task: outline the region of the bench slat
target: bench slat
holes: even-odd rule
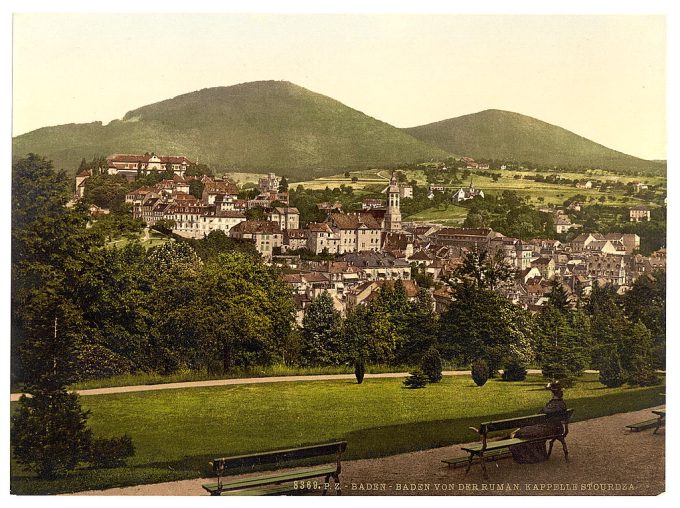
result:
[[[300,491],[300,489],[295,489],[293,485],[287,484],[289,485],[276,485],[267,487],[228,491],[219,493],[222,496],[265,496],[280,495]]]
[[[509,450],[499,449],[484,454],[485,460],[493,461],[511,457],[512,456]],[[465,466],[469,463],[469,457],[465,456],[466,457],[460,457],[449,459],[442,460],[442,462],[454,467]],[[475,457],[473,460],[473,464],[479,463],[479,458]]]
[[[297,448],[281,449],[267,452],[243,455],[219,458],[213,459],[213,470],[217,471],[222,465],[225,469],[239,467],[249,467],[261,464],[267,464],[307,458],[342,453],[346,450],[347,441],[338,441],[307,446]]]
[[[642,422],[626,425],[626,427],[633,431],[639,431],[648,429],[656,426],[658,422],[658,418],[654,418],[656,419],[649,420]]]
[[[485,433],[506,430],[545,423],[552,420],[569,421],[573,412],[573,409],[569,409],[562,415],[554,415],[538,414],[489,422],[485,422],[480,425],[480,432]]]
[[[263,486],[280,483],[287,481],[307,479],[322,476],[336,472],[338,468],[334,465],[326,466],[265,476],[261,476],[232,481],[222,482],[222,491],[241,489],[252,487]],[[202,487],[209,492],[214,492],[218,490],[218,483],[204,484]]]

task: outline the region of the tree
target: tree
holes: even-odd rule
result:
[[[623,298],[623,306],[626,314],[632,323],[642,322],[650,332],[652,339],[652,363],[655,368],[665,369],[666,331],[666,274],[662,271],[656,271],[649,274],[645,274],[638,278]]]
[[[589,359],[585,345],[586,338],[579,334],[571,324],[567,317],[555,307],[548,305],[543,310],[538,318],[537,327],[540,332],[537,342],[537,356],[544,376],[549,379],[559,380],[566,386],[570,386],[588,365]],[[582,334],[586,325],[578,321]],[[581,318],[581,314],[577,319]]]
[[[549,305],[556,309],[560,312],[564,314],[568,312],[570,308],[569,298],[567,293],[560,281],[556,280],[552,282],[551,288],[547,295],[549,301]]]
[[[166,242],[149,250],[148,259],[155,270],[160,273],[176,273],[188,271],[197,271],[202,263],[195,251],[188,243],[182,242]]]
[[[455,272],[453,276],[473,284],[479,288],[488,288],[492,290],[496,289],[513,278],[513,269],[505,262],[504,256],[502,251],[498,251],[492,254],[486,249],[475,248],[464,255],[462,265]]]
[[[599,381],[607,387],[614,388],[621,386],[625,381],[623,369],[621,365],[620,357],[618,353],[615,349],[612,349],[600,360]]]
[[[455,359],[462,363],[469,363],[479,358],[485,359],[492,374],[500,368],[511,357],[521,355],[523,359],[533,358],[531,343],[534,332],[533,320],[528,312],[513,304],[503,296],[488,289],[481,289],[473,285],[466,284],[456,287],[455,299],[440,319],[439,349],[443,357],[451,360]]]
[[[442,380],[442,361],[438,351],[433,347],[428,350],[423,357],[421,363],[421,369],[431,383],[436,383]]]
[[[427,375],[420,369],[416,369],[410,372],[408,377],[402,382],[406,388],[413,389],[423,388],[427,385],[428,379]]]
[[[477,386],[483,386],[487,381],[489,377],[490,373],[489,368],[485,360],[481,359],[477,359],[472,363],[471,368],[471,375],[474,382]]]
[[[622,366],[626,374],[626,383],[633,385],[648,386],[658,384],[660,380],[653,367],[652,354],[653,350],[651,333],[641,321],[637,321],[633,327],[630,334],[625,338],[623,348],[624,358]]]
[[[279,192],[287,192],[289,187],[289,184],[287,180],[284,175],[281,180],[279,186]]]
[[[162,219],[155,222],[155,224],[150,228],[152,229],[166,235],[170,235],[176,226],[176,222],[172,219]]]
[[[204,188],[204,184],[199,179],[195,179],[190,182],[189,187],[189,194],[195,197],[200,200],[202,197]]]
[[[306,309],[303,320],[302,343],[303,356],[302,363],[308,365],[336,365],[342,362],[347,354],[343,349],[341,328],[342,324],[340,313],[334,308],[333,301],[328,292],[325,291],[312,300]]]
[[[78,396],[63,389],[55,391],[36,391],[31,398],[24,395],[20,398],[18,410],[11,418],[11,438],[14,456],[18,462],[37,472],[38,476],[43,479],[52,479],[74,469],[80,461],[87,458],[91,441],[91,432],[85,427],[89,412],[82,410],[78,401]]]

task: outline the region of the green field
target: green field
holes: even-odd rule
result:
[[[481,388],[474,385],[468,376],[454,376],[420,390],[403,389],[401,379],[366,379],[361,386],[352,381],[321,381],[196,388],[82,397],[83,407],[91,411],[90,426],[96,435],[109,437],[126,433],[132,437],[137,450],[128,467],[106,470],[79,469],[68,477],[53,481],[38,481],[12,464],[11,489],[13,493],[55,493],[210,476],[208,461],[215,456],[261,451],[333,439],[348,440],[347,459],[375,457],[466,442],[475,439],[467,427],[494,419],[537,412],[549,398],[542,376],[531,376],[524,382],[491,381]],[[574,388],[566,390],[565,398],[575,410],[574,420],[580,420],[655,406],[664,402],[663,387],[608,389],[598,383],[595,374],[582,377]]]
[[[327,187],[331,189],[338,188],[342,185],[353,188],[355,190],[363,190],[368,186],[380,186],[384,187],[388,185],[391,173],[387,170],[376,169],[349,171],[350,176],[346,178],[345,173],[325,177],[321,177],[311,180],[290,183],[291,187],[294,188],[301,184],[305,189],[322,190]],[[352,182],[353,177],[357,178],[358,182]]]
[[[585,205],[598,204],[603,196],[607,199],[604,204],[616,206],[632,206],[640,204],[657,206],[634,196],[627,196],[621,191],[613,191],[601,192],[597,189],[579,189],[572,185],[561,185],[514,178],[515,174],[520,176],[539,174],[546,176],[552,174],[546,172],[491,171],[502,175],[495,183],[491,178],[479,175],[476,170],[471,170],[471,179],[476,187],[483,190],[487,196],[499,195],[506,190],[517,192],[521,196],[528,198],[528,203],[537,208],[551,205],[562,206],[564,201],[575,195],[579,194],[586,197]],[[321,190],[327,187],[331,189],[345,185],[359,192],[373,190],[387,184],[390,174],[388,169],[376,169],[352,171],[349,178],[340,174],[292,184],[294,186],[301,185],[309,189]],[[433,207],[403,219],[409,221],[435,222],[447,225],[461,225],[467,215],[467,209],[453,204],[447,206]],[[610,173],[600,170],[589,170],[583,173],[571,172],[559,173],[566,179],[589,179],[625,183],[639,181],[652,185],[666,187],[665,177],[655,176],[634,177]],[[404,170],[408,182],[416,181],[418,185],[426,187],[428,184],[424,170]],[[454,185],[449,182],[444,183],[448,189],[456,189],[470,185],[468,181]],[[358,177],[358,182],[352,182],[351,177]],[[441,174],[445,178],[451,178],[451,174]]]

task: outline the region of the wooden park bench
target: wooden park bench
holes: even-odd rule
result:
[[[508,456],[508,448],[511,446],[526,443],[545,441],[549,441],[548,457],[550,457],[555,440],[562,444],[565,460],[568,461],[568,450],[565,439],[568,433],[568,425],[574,410],[569,408],[562,416],[541,414],[482,423],[478,429],[469,427],[480,435],[482,440],[479,444],[461,447],[468,453],[466,475],[475,461],[480,463],[484,474],[484,478],[489,479],[485,463],[488,459],[497,460]],[[489,434],[494,432],[512,430],[527,426],[543,424],[557,420],[562,424],[563,432],[558,434],[533,438],[505,438],[498,440],[489,440]]]
[[[630,424],[625,426],[632,432],[639,432],[647,429],[654,428],[654,434],[656,434],[659,429],[661,425],[665,424],[665,410],[655,410],[651,412],[657,416],[651,419],[641,422]]]
[[[223,495],[251,496],[282,495],[300,492],[311,488],[323,490],[323,495],[327,494],[330,485],[329,480],[333,478],[335,491],[341,496],[339,476],[341,471],[341,456],[347,445],[345,440],[295,448],[283,449],[260,453],[219,458],[214,459],[211,463],[214,471],[217,475],[217,483],[205,484],[201,486],[212,495],[218,496]],[[276,472],[267,472],[260,475],[242,479],[224,481],[223,476],[228,471],[248,472],[257,466],[274,463]],[[279,471],[287,467],[293,467],[292,462],[321,456],[333,456],[333,464],[302,468],[295,471]],[[324,477],[323,483],[305,481]]]
[[[665,409],[663,410],[653,410],[652,413],[657,415],[658,416],[656,424],[656,427],[653,433],[656,434],[658,431],[661,425],[665,425],[665,419],[666,413]]]

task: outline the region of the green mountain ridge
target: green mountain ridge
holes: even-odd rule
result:
[[[356,169],[447,157],[446,152],[421,142],[401,130],[348,107],[333,99],[310,91],[288,82],[276,81],[261,81],[232,86],[203,89],[129,111],[123,118],[109,123],[70,124],[43,128],[16,137],[13,141],[13,152],[17,157],[29,152],[41,153],[54,161],[56,166],[74,172],[83,156],[88,159],[97,154],[154,152],[160,154],[181,154],[219,170],[239,170],[255,172],[276,171],[298,181],[336,173],[344,169]]]
[[[490,109],[484,111],[405,129],[409,134],[422,141],[452,153],[457,153],[476,158],[513,160],[519,162],[529,161],[534,163],[564,167],[600,168],[618,170],[637,170],[645,172],[665,172],[665,162],[645,160],[613,150],[565,129],[522,114],[502,110]]]
[[[154,152],[158,154],[182,155],[209,165],[217,171],[239,171],[259,173],[275,171],[293,180],[306,180],[338,173],[347,169],[361,169],[441,159],[454,154],[480,158],[506,159],[567,167],[591,167],[665,174],[665,162],[643,160],[610,149],[561,128],[521,114],[498,110],[489,110],[407,129],[400,129],[353,109],[333,99],[285,81],[257,81],[226,87],[207,88],[134,109],[105,125],[100,122],[61,125],[41,128],[13,138],[13,155],[15,159],[33,151],[54,161],[55,166],[74,174],[82,158],[90,159],[96,155]]]

